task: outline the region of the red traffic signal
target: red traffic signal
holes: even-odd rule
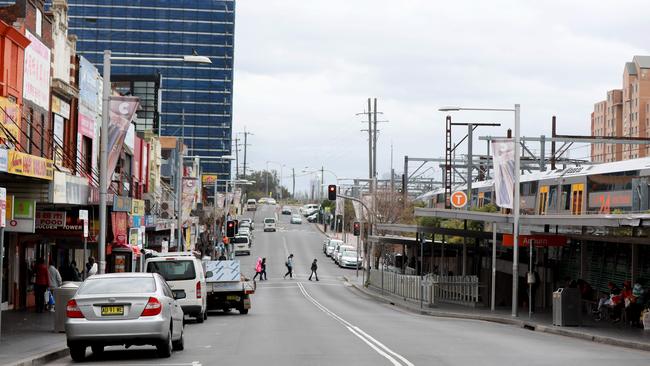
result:
[[[360,222],[354,222],[353,225],[353,235],[356,236],[360,236],[361,226]]]
[[[337,197],[337,186],[335,185],[329,185],[328,188],[328,199],[331,201],[335,201]]]
[[[235,222],[233,221],[227,221],[226,226],[226,236],[230,238],[234,238],[235,236]]]

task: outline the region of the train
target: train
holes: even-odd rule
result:
[[[550,215],[614,214],[619,213],[643,213],[650,212],[650,200],[648,187],[650,180],[650,157],[615,162],[568,167],[559,169],[522,174],[520,180],[521,214]],[[468,202],[472,208],[480,208],[494,203],[494,181],[490,179],[473,183]],[[426,193],[418,197],[417,200],[427,202],[431,208],[445,208],[445,192],[444,187]],[[467,191],[467,185],[454,186],[452,191]]]

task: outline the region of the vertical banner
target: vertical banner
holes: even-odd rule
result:
[[[516,171],[514,167],[515,161],[515,157],[514,153],[515,147],[513,140],[497,140],[499,141],[492,141],[494,174],[495,198],[496,205],[502,208],[513,209],[514,184]]]
[[[64,134],[65,124],[64,118],[57,114],[54,114],[53,135],[53,140],[54,162],[57,167],[63,167],[63,158]]]
[[[182,211],[181,209],[182,217],[182,222],[185,223],[189,218],[195,201],[196,195],[196,188],[197,180],[194,178],[184,177],[182,186]]]
[[[113,235],[115,244],[120,247],[129,247],[127,237],[127,212],[111,212],[112,226]]]
[[[79,210],[79,219],[83,221],[83,232],[84,238],[88,238],[89,231],[88,228],[88,210]]]
[[[108,128],[108,168],[109,176],[114,171],[122,149],[127,132],[131,126],[131,122],[139,105],[139,98],[135,97],[112,96],[110,102],[110,120]]]

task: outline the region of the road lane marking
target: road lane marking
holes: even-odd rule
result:
[[[309,301],[322,311],[343,325],[352,333],[363,341],[374,350],[382,356],[387,359],[395,366],[413,366],[415,365],[401,355],[395,352],[356,326],[350,323],[333,312],[320,303],[308,293],[301,283],[297,283],[298,286],[303,296]],[[396,358],[402,362],[397,361]]]

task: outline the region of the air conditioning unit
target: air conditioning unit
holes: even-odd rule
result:
[[[160,213],[159,217],[162,219],[173,219],[174,217],[174,202],[172,201],[163,201],[160,206]]]

